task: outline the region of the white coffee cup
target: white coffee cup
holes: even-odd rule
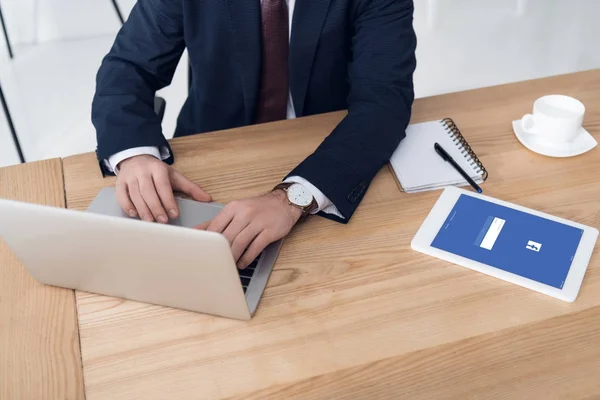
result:
[[[549,142],[556,143],[564,143],[569,142],[575,138],[580,132],[582,127],[585,110],[585,106],[578,100],[569,96],[559,95],[548,95],[539,98],[534,102],[533,109],[533,114],[525,114],[521,120],[521,128],[527,133],[536,135]]]

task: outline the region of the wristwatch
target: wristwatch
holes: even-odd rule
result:
[[[280,183],[272,190],[282,190],[286,193],[289,204],[301,209],[303,213],[302,218],[304,218],[309,215],[318,208],[318,204],[309,190],[299,183],[291,183]]]

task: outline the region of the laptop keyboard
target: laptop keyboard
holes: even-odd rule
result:
[[[262,253],[261,253],[248,267],[242,270],[238,270],[240,276],[241,282],[244,292],[245,293],[253,275],[254,275],[255,270],[259,260]]]

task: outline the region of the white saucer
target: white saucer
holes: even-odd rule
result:
[[[594,137],[582,127],[579,134],[570,142],[562,144],[554,144],[544,141],[535,135],[526,133],[522,130],[520,119],[512,122],[514,132],[521,144],[530,150],[539,154],[552,157],[570,157],[579,155],[591,150],[598,144]]]

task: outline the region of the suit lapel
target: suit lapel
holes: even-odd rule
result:
[[[241,76],[246,118],[248,124],[254,122],[260,79],[261,57],[261,21],[260,0],[228,0],[234,38],[234,49],[239,72]]]
[[[291,75],[291,88],[295,111],[298,117],[304,116],[304,105],[313,62],[318,42],[329,7],[331,0],[297,0],[295,6],[292,25],[292,31],[289,60]]]

